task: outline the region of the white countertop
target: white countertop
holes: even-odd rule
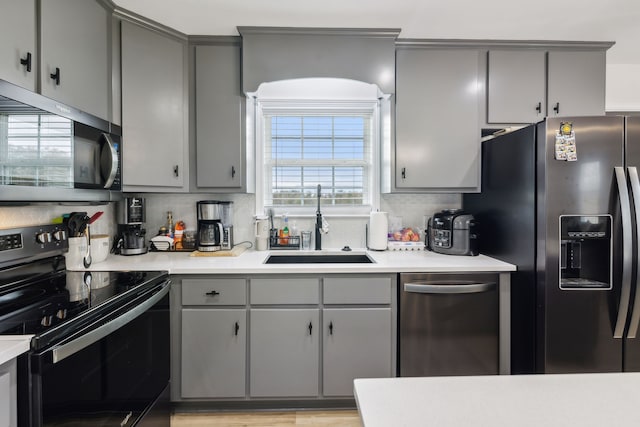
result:
[[[89,269],[94,271],[155,270],[167,270],[171,274],[261,274],[284,273],[383,273],[416,272],[504,272],[515,271],[515,266],[483,255],[475,256],[455,256],[438,254],[427,251],[368,251],[354,249],[351,254],[366,253],[376,261],[371,264],[263,264],[269,253],[281,254],[328,253],[342,252],[338,250],[308,251],[260,251],[248,250],[236,257],[191,257],[189,252],[152,252],[142,255],[127,256],[111,255],[103,262],[93,264]]]
[[[33,335],[11,335],[7,336],[0,336],[0,365],[5,363],[28,351],[30,347],[30,341]]]
[[[543,427],[565,427],[640,426],[640,373],[613,373],[609,374],[587,374],[439,377],[415,378],[360,379],[354,381],[355,396],[364,427],[415,427],[419,426],[456,427]]]

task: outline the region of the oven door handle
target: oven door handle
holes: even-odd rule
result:
[[[52,359],[54,364],[59,362],[103,338],[134,320],[160,301],[169,291],[169,286],[170,282],[168,280],[162,284],[162,289],[151,297],[132,309],[120,316],[78,338],[67,343],[57,346],[52,349]]]
[[[434,294],[462,294],[487,292],[495,289],[496,283],[492,282],[481,283],[449,282],[444,282],[440,283],[436,282],[431,282],[427,283],[404,283],[404,291],[411,293]]]

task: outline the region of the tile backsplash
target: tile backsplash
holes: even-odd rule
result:
[[[148,193],[136,195],[146,198],[146,228],[148,237],[156,235],[160,227],[166,224],[167,211],[172,211],[174,221],[181,220],[185,222],[187,229],[196,229],[196,202],[200,200],[222,200],[233,201],[234,239],[235,243],[246,241],[254,243],[255,194],[162,194]],[[0,207],[0,228],[8,228],[49,223],[56,217],[72,211],[87,211],[89,216],[98,211],[103,211],[104,215],[91,227],[92,234],[108,234],[112,236],[116,233],[116,202],[105,205],[57,205],[53,204],[11,207]],[[388,212],[390,217],[402,217],[402,225],[423,228],[424,219],[443,209],[461,207],[461,198],[460,194],[383,194],[380,201],[380,210]],[[365,247],[365,224],[369,221],[367,216],[346,217],[326,215],[326,219],[330,226],[330,232],[323,236],[323,248],[340,248],[346,245],[356,248]],[[290,228],[293,224],[300,230],[313,230],[315,217],[290,217]],[[276,227],[280,225],[280,218],[275,218]]]

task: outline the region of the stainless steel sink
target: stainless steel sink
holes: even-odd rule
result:
[[[265,260],[265,264],[305,264],[309,263],[313,264],[336,263],[354,263],[358,264],[375,262],[366,254],[272,254]]]

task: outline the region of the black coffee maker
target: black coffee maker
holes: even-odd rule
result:
[[[118,218],[117,233],[112,252],[122,255],[138,255],[147,253],[148,249],[145,242],[146,231],[143,227],[145,220],[145,199],[138,197],[127,197],[118,203]]]
[[[197,251],[208,252],[221,250],[224,236],[224,230],[222,221],[223,211],[223,202],[211,200],[207,200],[197,202],[197,228]]]

